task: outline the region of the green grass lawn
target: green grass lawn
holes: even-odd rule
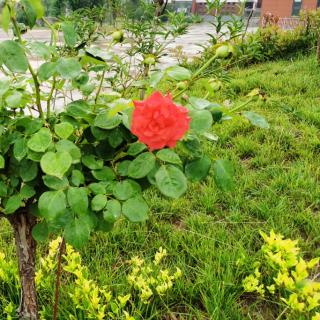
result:
[[[183,276],[164,299],[161,308],[150,305],[144,319],[268,319],[275,319],[279,314],[275,305],[244,298],[240,282],[252,269],[252,264],[257,258],[257,252],[262,245],[259,230],[269,232],[272,228],[288,237],[299,239],[305,257],[320,256],[320,187],[319,183],[320,173],[320,69],[317,65],[314,57],[305,57],[297,60],[266,63],[243,70],[232,71],[232,80],[217,97],[210,97],[212,101],[241,101],[253,89],[259,87],[267,94],[267,101],[254,103],[247,108],[264,116],[270,124],[270,130],[255,128],[243,117],[236,117],[231,121],[216,125],[213,130],[220,138],[218,142],[207,144],[206,149],[212,159],[223,158],[232,160],[236,170],[236,189],[230,193],[223,193],[217,189],[211,175],[203,184],[197,183],[190,186],[184,198],[174,201],[165,199],[156,192],[148,191],[147,197],[152,209],[147,223],[136,225],[121,221],[110,234],[94,236],[87,247],[82,251],[83,257],[90,270],[91,276],[101,284],[110,285],[114,291],[122,292],[124,286],[127,266],[124,261],[135,254],[151,258],[160,246],[166,248],[169,254],[167,261],[168,265],[181,267]],[[13,251],[12,236],[7,227],[1,230],[1,249],[10,255]],[[200,87],[194,89],[201,98]],[[62,302],[62,309],[67,308]]]

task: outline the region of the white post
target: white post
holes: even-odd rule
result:
[[[255,11],[257,7],[257,4],[258,0],[254,0],[253,5],[253,11]]]

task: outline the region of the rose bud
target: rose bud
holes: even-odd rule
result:
[[[209,82],[210,89],[212,89],[214,91],[219,91],[222,87],[223,85],[221,81],[213,78],[211,79],[209,79],[208,84]]]
[[[154,55],[150,54],[148,55],[146,55],[144,59],[143,63],[147,65],[154,65],[156,63],[156,59],[155,59]]]
[[[119,30],[114,32],[113,32],[111,36],[114,42],[117,43],[122,43],[124,39],[124,35],[123,31]]]
[[[233,46],[232,46],[228,44],[223,44],[216,49],[216,53],[215,54],[217,58],[222,58],[220,59],[228,58],[229,56],[234,54],[234,50]]]
[[[180,90],[184,90],[188,88],[188,82],[186,81],[181,81],[177,83],[177,88]]]

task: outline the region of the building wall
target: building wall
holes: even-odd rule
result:
[[[239,13],[239,4],[235,3],[226,3],[224,7],[223,6],[222,14],[235,14],[235,15]],[[199,2],[195,3],[192,7],[192,11],[193,13],[197,13],[203,15],[207,14],[207,6],[205,0],[203,2]],[[214,11],[213,13],[212,11],[211,15],[215,15]]]
[[[292,13],[294,0],[259,0],[259,6],[262,1],[261,8],[261,12],[262,16],[267,13],[271,13],[276,16],[281,18],[286,17],[291,17]],[[191,11],[194,13],[203,14],[207,14],[206,4],[206,0],[192,0],[192,7]],[[318,0],[302,0],[301,10],[315,10],[317,7]],[[237,14],[239,11],[239,6],[236,1],[227,3],[224,8],[223,13],[230,13]],[[180,1],[176,0],[174,1]]]
[[[302,9],[305,10],[313,9],[313,10],[317,8],[317,0],[303,0],[302,3]]]
[[[262,15],[266,14],[267,13],[271,13],[279,17],[292,17],[293,0],[263,0],[262,3]],[[301,9],[304,10],[313,9],[313,10],[317,8],[317,0],[302,0],[302,2]]]
[[[289,17],[293,14],[292,13],[293,0],[263,0],[262,2],[262,6],[261,10],[262,16],[267,13],[271,13],[276,16],[283,17]]]

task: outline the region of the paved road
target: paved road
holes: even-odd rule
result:
[[[210,38],[208,33],[213,33],[213,28],[208,22],[204,22],[199,24],[195,24],[189,27],[188,31],[186,34],[176,38],[174,42],[169,44],[167,51],[167,55],[161,59],[160,63],[160,67],[163,68],[176,64],[177,60],[175,52],[177,48],[180,48],[184,54],[189,58],[199,55],[202,50],[203,50],[201,46],[206,44]],[[31,40],[46,41],[50,41],[50,31],[45,29],[33,30],[24,35],[24,38]],[[0,29],[0,41],[10,38],[4,31]],[[103,48],[107,45],[107,41],[99,41],[98,45]],[[125,46],[120,46],[115,50],[119,53],[125,50]],[[38,65],[42,61],[33,61],[32,64]]]
[[[168,51],[167,49],[168,56],[165,57],[162,62],[166,66],[175,64],[177,60],[175,59],[174,49],[177,47],[181,47],[182,51],[189,57],[192,57],[196,55],[201,51],[201,47],[198,45],[204,45],[210,38],[207,34],[212,30],[212,26],[208,23],[204,22],[206,23],[196,24],[189,27],[187,34],[181,36],[168,46]],[[46,29],[39,29],[30,31],[24,35],[24,38],[29,40],[46,41],[50,41],[50,31]],[[6,34],[1,28],[0,31],[0,41],[5,40],[11,38],[11,35]],[[99,41],[98,44],[99,46],[104,47],[107,45],[107,41]],[[119,52],[124,51],[126,46],[118,47],[117,50]]]
[[[208,33],[212,34],[214,28],[207,22],[201,23],[190,26],[187,33],[177,38],[173,42],[168,44],[165,56],[161,58],[159,66],[162,70],[177,63],[177,58],[175,52],[177,48],[180,48],[184,55],[191,59],[200,54],[203,49],[201,46],[206,44],[210,38]],[[24,35],[24,38],[31,40],[50,42],[50,31],[45,29],[37,30],[33,30]],[[65,100],[58,97],[55,101],[56,110],[62,109],[65,103],[69,102],[69,99]],[[121,55],[128,48],[129,44],[118,45],[114,48],[115,52]],[[33,58],[30,62],[36,70],[43,62],[39,59]],[[108,46],[108,40],[99,40],[95,45],[103,49]],[[12,38],[0,29],[0,41]],[[73,98],[76,99],[81,98],[78,92],[73,92]],[[46,88],[42,88],[43,90],[47,90]],[[43,107],[45,110],[45,105]]]

